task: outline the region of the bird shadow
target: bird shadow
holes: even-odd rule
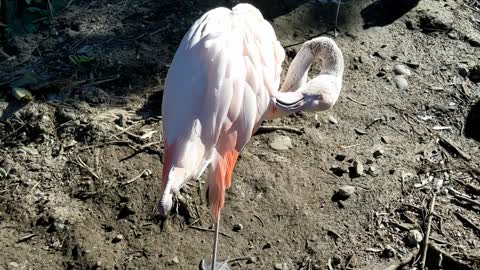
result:
[[[405,14],[412,9],[418,4],[420,0],[380,0],[372,3],[366,7],[361,11],[361,15],[363,19],[364,25],[363,24],[364,29],[377,26],[385,26],[390,24],[400,18]]]
[[[464,133],[464,137],[472,139],[478,142],[480,142],[480,100],[470,108],[465,121]]]

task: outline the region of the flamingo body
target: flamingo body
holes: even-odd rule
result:
[[[172,196],[190,179],[200,177],[204,170],[208,168],[208,197],[212,215],[216,217],[224,204],[225,190],[231,186],[231,175],[239,153],[247,143],[266,115],[274,106],[272,97],[279,90],[281,67],[285,54],[270,24],[264,20],[260,12],[250,4],[239,4],[231,10],[224,8],[216,8],[204,14],[188,31],[181,42],[166,77],[162,109],[165,152],[161,192],[161,210],[164,215],[172,208]]]

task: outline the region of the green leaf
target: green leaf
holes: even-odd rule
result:
[[[69,58],[70,62],[75,65],[77,66],[81,66],[83,65],[93,63],[91,62],[95,61],[95,57],[83,56],[70,55]]]
[[[8,174],[6,170],[5,169],[0,167],[0,179],[5,178],[6,178]]]
[[[17,87],[21,88],[23,87],[30,86],[38,84],[38,79],[36,78],[36,74],[32,72],[25,72],[21,78],[14,81],[10,83],[10,86],[13,87]]]
[[[15,87],[13,88],[12,89],[12,95],[18,100],[22,101],[26,101],[28,102],[32,100],[32,95],[28,90],[24,88]]]

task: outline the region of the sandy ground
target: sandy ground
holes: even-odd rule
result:
[[[231,269],[386,269],[413,254],[419,261],[427,224],[431,225],[427,258],[428,269],[480,269],[480,150],[480,4],[474,0],[357,1],[342,4],[336,41],[344,53],[346,68],[342,93],[335,107],[327,112],[298,114],[264,124],[295,128],[290,131],[259,132],[241,154],[233,175],[233,186],[228,192],[221,227],[219,259],[230,259]],[[165,74],[182,36],[199,16],[212,7],[233,5],[235,1],[76,1],[45,22],[38,33],[21,35],[4,45],[0,68],[0,257],[0,269],[198,269],[199,261],[211,253],[212,223],[204,198],[198,193],[198,183],[193,182],[184,189],[175,214],[162,224],[156,213],[163,156],[160,112]],[[258,0],[253,2],[271,22],[287,54],[285,69],[303,42],[318,35],[332,35],[336,6],[315,1],[276,1]],[[34,95],[34,101],[23,103],[11,98],[9,84],[30,72],[37,79],[26,86]],[[69,62],[70,55],[94,57],[94,61],[80,67]],[[347,199],[334,195],[344,186],[355,191]],[[428,215],[435,183],[440,187],[435,197],[434,214]],[[312,72],[318,72],[320,65],[315,65]]]

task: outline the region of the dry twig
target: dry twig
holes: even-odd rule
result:
[[[189,226],[189,228],[195,229],[195,230],[211,232],[215,232],[215,230],[207,228],[200,227],[196,226]],[[223,235],[224,236],[229,238],[233,238],[234,237],[226,233],[220,231],[219,234]]]
[[[265,126],[260,126],[257,131],[258,132],[265,132],[263,133],[276,131],[278,130],[290,132],[298,134],[303,134],[303,131],[300,129],[295,128],[286,126],[267,126],[263,125]]]
[[[363,102],[358,101],[348,96],[347,95],[347,99],[348,99],[355,103],[363,106],[367,106],[367,104]]]
[[[431,229],[431,225],[434,211],[436,196],[436,192],[433,192],[432,198],[430,203],[430,207],[427,220],[427,226],[423,244],[422,260],[421,261],[420,269],[425,269],[426,260],[427,256],[428,246]]]

